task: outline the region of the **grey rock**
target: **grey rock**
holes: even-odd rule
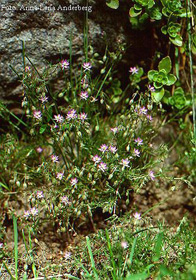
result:
[[[25,49],[28,56],[38,69],[42,69],[47,63],[55,64],[62,60],[69,58],[69,47],[71,32],[73,39],[73,62],[76,64],[83,59],[83,38],[84,20],[85,12],[77,10],[71,11],[67,11],[62,7],[78,9],[83,7],[86,1],[74,0],[64,1],[62,0],[36,1],[19,0],[18,2],[11,0],[2,0],[0,6],[0,98],[7,98],[14,95],[20,95],[22,92],[21,84],[17,76],[10,67],[10,65],[19,73],[23,70],[22,49],[22,40],[25,44]],[[124,14],[119,10],[115,11],[107,7],[104,0],[95,1],[89,0],[89,5],[90,9],[89,16],[89,41],[96,52],[104,52],[105,46],[105,42],[102,35],[103,30],[107,35],[107,41],[108,45],[114,47],[118,40],[129,43],[133,40],[130,34],[131,27],[128,18],[128,8],[124,10]],[[135,52],[131,52],[130,57],[127,61],[134,61]],[[141,44],[138,44],[139,48]]]

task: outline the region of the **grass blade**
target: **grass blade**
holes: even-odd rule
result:
[[[95,266],[95,264],[91,248],[90,243],[89,237],[87,235],[86,239],[88,251],[90,257],[91,265],[93,271],[95,276],[95,279],[99,279]]]
[[[17,219],[13,214],[13,219],[14,235],[14,250],[15,266],[15,279],[17,280],[18,278],[18,236],[17,223]]]

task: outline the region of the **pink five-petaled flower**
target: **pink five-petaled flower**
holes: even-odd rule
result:
[[[59,161],[59,160],[58,156],[54,155],[52,155],[51,158],[52,162],[55,163]]]
[[[116,146],[111,146],[110,144],[109,150],[114,154],[118,151],[117,150]]]
[[[42,153],[43,149],[41,147],[37,147],[36,149],[37,153]]]
[[[154,172],[153,171],[149,171],[149,173],[148,174],[151,179],[151,180],[155,180]]]
[[[69,69],[69,62],[66,60],[62,60],[61,63],[61,68],[64,69]]]
[[[81,113],[79,114],[79,118],[83,123],[87,118],[87,114],[85,113]]]
[[[67,260],[71,259],[72,253],[70,252],[66,252],[64,255],[65,260]]]
[[[144,107],[140,107],[139,112],[139,114],[144,115],[148,114],[147,113],[147,109],[143,106]]]
[[[141,218],[141,214],[137,212],[133,214],[133,216],[136,220],[140,220]]]
[[[80,94],[80,98],[84,100],[87,100],[88,96],[88,92],[86,91],[82,91]]]
[[[102,153],[104,153],[108,150],[108,146],[106,144],[102,144],[99,149]]]
[[[84,62],[82,66],[84,69],[84,71],[90,71],[92,67],[91,63],[87,62],[85,62],[85,64]]]
[[[44,198],[44,196],[43,191],[37,191],[36,196],[38,199]]]
[[[39,100],[43,103],[49,102],[48,101],[48,97],[43,95],[42,95]]]
[[[71,186],[77,185],[76,184],[78,183],[78,179],[77,178],[73,178],[70,180]]]
[[[42,118],[42,114],[41,111],[35,111],[37,110],[33,111],[33,117],[39,120]]]
[[[129,167],[129,162],[130,162],[127,157],[126,159],[122,159],[120,164],[124,167],[122,168],[126,167]]]
[[[64,121],[64,117],[62,115],[58,114],[59,115],[54,115],[54,120],[59,123],[62,123]]]
[[[100,164],[98,166],[99,169],[104,172],[107,170],[107,164],[103,162],[100,162]]]
[[[99,163],[101,161],[101,157],[98,156],[98,155],[94,155],[96,156],[93,156],[92,161],[94,161],[95,164]]]
[[[68,120],[72,120],[77,118],[76,110],[72,109],[69,111],[68,112],[66,118]]]
[[[148,88],[151,92],[154,92],[155,90],[154,86],[149,85]]]
[[[28,219],[30,215],[30,211],[25,211],[24,214],[25,219]]]
[[[62,179],[64,175],[64,172],[59,172],[56,174],[56,178],[59,180],[63,180]]]
[[[138,146],[143,145],[143,141],[139,136],[138,138],[133,141],[138,145]]]
[[[30,213],[33,217],[34,216],[38,215],[38,209],[34,207],[30,209]]]
[[[130,72],[132,74],[137,74],[139,70],[138,68],[134,67],[130,67],[129,73]]]
[[[110,129],[114,134],[118,133],[118,127],[115,127]]]
[[[62,204],[67,205],[69,204],[69,200],[67,196],[64,196],[60,198]]]
[[[139,150],[134,148],[133,155],[137,157],[140,157],[140,151]]]
[[[122,241],[121,243],[121,247],[124,249],[128,248],[129,247],[127,242],[126,241]]]

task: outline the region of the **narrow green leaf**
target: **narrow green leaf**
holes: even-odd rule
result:
[[[155,255],[154,254],[153,261],[155,262],[159,261],[159,259],[161,255],[161,249],[163,241],[164,236],[163,232],[160,232],[157,236],[157,238],[154,251]]]
[[[95,264],[91,248],[90,243],[89,237],[87,236],[86,238],[87,246],[90,258],[91,264],[92,269],[94,273],[95,279],[99,279],[95,266]]]
[[[137,239],[138,238],[137,235],[134,239],[132,246],[130,255],[129,260],[130,260],[130,264],[132,264],[134,253],[136,245]]]
[[[106,2],[106,5],[111,8],[113,9],[117,9],[119,6],[119,0],[110,0],[110,2]]]
[[[159,62],[158,69],[160,70],[158,71],[165,70],[166,73],[168,74],[171,70],[172,66],[170,57],[168,56],[164,58]]]
[[[17,280],[18,278],[18,236],[17,223],[17,219],[13,214],[13,219],[14,235],[14,251],[15,267],[15,279]]]

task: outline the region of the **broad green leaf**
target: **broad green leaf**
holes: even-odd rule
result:
[[[172,85],[176,82],[177,78],[176,79],[175,75],[171,74],[168,74],[167,78],[168,76],[168,80],[166,84],[167,86],[171,86]]]
[[[184,90],[180,87],[179,87],[175,89],[174,94],[175,96],[175,94],[179,94],[184,95]]]
[[[148,79],[151,81],[153,81],[153,76],[157,73],[159,73],[155,70],[151,70],[149,71],[148,72]]]
[[[135,10],[133,6],[131,9],[130,7],[129,13],[130,17],[136,17],[142,13],[142,10],[138,11]]]
[[[155,246],[154,253],[155,255],[153,257],[153,261],[155,262],[159,261],[159,259],[161,255],[161,249],[163,241],[164,236],[163,232],[160,232],[157,236],[157,238]]]
[[[159,62],[158,69],[160,70],[158,71],[165,70],[166,73],[168,74],[171,70],[172,66],[171,64],[171,60],[169,56],[168,56],[164,58]]]
[[[179,35],[178,35],[174,38],[169,37],[171,38],[169,38],[172,43],[177,46],[182,46],[183,42],[182,37]]]
[[[148,3],[148,7],[149,9],[153,7],[155,4],[154,0],[149,0]]]
[[[163,87],[161,90],[156,90],[155,92],[151,92],[151,95],[155,102],[158,102],[156,103],[160,102],[164,95],[165,90],[164,89]]]
[[[106,5],[111,8],[113,9],[117,9],[119,6],[119,0],[110,0],[110,2],[106,2]]]

